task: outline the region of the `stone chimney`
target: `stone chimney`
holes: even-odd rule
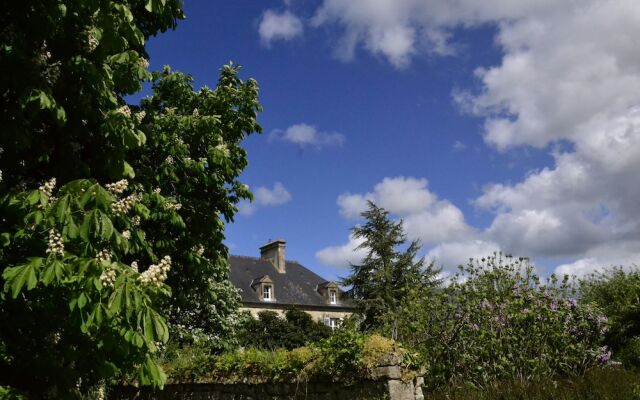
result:
[[[280,239],[271,241],[270,242],[260,247],[261,259],[269,261],[276,269],[280,273],[286,273],[285,250],[285,241]]]

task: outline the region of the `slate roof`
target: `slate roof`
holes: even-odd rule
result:
[[[252,303],[289,305],[340,308],[353,308],[351,301],[341,299],[338,305],[328,304],[327,300],[317,292],[317,286],[328,282],[315,273],[295,261],[286,261],[286,273],[280,274],[270,262],[258,258],[232,255],[229,260],[230,268],[230,280],[241,292],[242,303]],[[251,283],[266,275],[269,276],[273,282],[275,301],[265,302],[260,299],[258,293],[251,287]]]

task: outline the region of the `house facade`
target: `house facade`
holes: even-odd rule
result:
[[[313,319],[332,327],[338,326],[341,320],[353,314],[355,308],[351,302],[343,297],[343,292],[335,282],[327,281],[309,269],[294,261],[286,261],[285,256],[285,241],[281,240],[271,241],[260,248],[260,257],[230,256],[230,280],[240,291],[242,303],[242,310],[247,311],[256,317],[259,312],[267,310],[282,314],[288,309],[294,307],[309,313]]]

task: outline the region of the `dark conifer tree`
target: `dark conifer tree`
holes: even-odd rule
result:
[[[357,302],[360,312],[363,317],[363,329],[368,330],[380,328],[384,325],[391,327],[391,332],[386,332],[394,339],[396,335],[395,324],[390,320],[406,298],[411,288],[428,286],[433,287],[440,283],[438,279],[439,270],[432,264],[425,266],[424,257],[418,258],[421,247],[418,240],[413,240],[406,246],[408,240],[403,228],[403,221],[393,221],[390,217],[389,212],[369,201],[367,210],[360,215],[367,221],[363,225],[354,227],[351,232],[355,238],[364,240],[357,249],[365,249],[367,254],[360,264],[351,264],[351,274],[342,280],[342,284],[350,287],[346,294]]]

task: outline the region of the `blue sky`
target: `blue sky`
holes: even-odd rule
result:
[[[288,256],[330,278],[347,274],[347,263],[359,258],[348,230],[360,221],[357,216],[367,198],[373,200],[405,220],[410,237],[422,240],[425,254],[450,270],[465,259],[497,250],[533,257],[543,271],[581,274],[603,265],[632,263],[639,252],[640,225],[635,201],[640,185],[633,171],[640,163],[640,155],[634,150],[639,139],[640,62],[634,45],[640,25],[640,9],[633,1],[586,0],[580,4],[541,0],[504,1],[386,0],[186,1],[186,18],[176,30],[151,39],[148,44],[152,70],[165,64],[194,76],[196,86],[215,86],[219,67],[231,60],[243,66],[242,77],[257,79],[264,112],[258,117],[265,133],[249,137],[245,143],[250,162],[241,179],[257,194],[253,205],[244,204],[234,223],[227,226],[227,242],[233,254],[258,255],[258,247],[271,238],[286,239]]]

